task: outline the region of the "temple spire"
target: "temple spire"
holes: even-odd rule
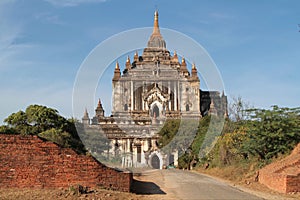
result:
[[[194,62],[192,65],[192,69],[194,69],[195,71],[196,67],[195,63]]]
[[[199,80],[197,72],[197,69],[195,63],[193,63],[192,66],[191,75],[192,73],[192,78],[197,79],[195,80]]]
[[[148,47],[160,48],[164,48],[165,50],[166,46],[166,43],[163,38],[161,34],[160,33],[159,25],[158,20],[158,11],[156,10],[154,14],[154,20],[153,31],[148,42]]]
[[[102,108],[102,104],[100,99],[99,97],[97,107],[100,108]]]
[[[115,67],[116,70],[120,69],[119,66],[119,64],[117,60]]]
[[[114,73],[113,81],[118,81],[121,76],[119,65],[118,61],[117,60],[115,68]]]
[[[87,109],[88,108],[86,108],[85,107],[84,118],[89,119],[89,115]]]
[[[97,118],[101,118],[104,117],[104,111],[100,98],[99,98],[97,106],[95,110],[96,116]]]
[[[83,125],[89,125],[90,124],[90,120],[88,112],[86,108],[85,109],[84,116],[82,117],[82,121]]]
[[[154,14],[154,23],[153,30],[153,34],[160,34],[159,26],[158,19],[158,11],[156,10]]]
[[[136,51],[134,55],[134,61],[138,61],[138,52]]]
[[[129,56],[128,55],[126,62],[126,69],[129,70],[131,69],[131,65]]]
[[[215,105],[213,99],[211,101],[209,112],[212,116],[213,115],[217,116],[218,112],[217,114],[217,108],[216,110]]]
[[[177,53],[178,52],[174,51],[174,54],[172,59],[176,62],[178,62],[178,58]]]
[[[182,57],[182,61],[181,65],[180,70],[186,78],[187,77],[189,76],[189,73],[187,69],[187,65],[184,57]]]

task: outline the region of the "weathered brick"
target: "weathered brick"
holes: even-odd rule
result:
[[[289,156],[277,162],[268,165],[259,171],[259,182],[267,186],[271,189],[284,193],[296,192],[300,192],[300,142],[298,145]]]
[[[0,134],[0,187],[36,188],[56,188],[67,187],[78,184],[89,187],[94,187],[99,186],[106,188],[129,192],[132,181],[132,173],[123,173],[107,167],[93,158],[83,155],[79,155],[74,151],[72,149],[62,148],[51,142],[44,141],[36,136],[30,136],[8,135]]]

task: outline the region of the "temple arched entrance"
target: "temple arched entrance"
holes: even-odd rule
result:
[[[160,169],[160,161],[159,157],[155,154],[151,157],[151,164],[152,168],[156,169]]]
[[[149,156],[149,158],[148,162],[149,166],[155,169],[162,169],[163,167],[164,161],[163,163],[163,158],[161,153],[157,151],[153,151]]]
[[[157,105],[154,105],[153,108],[153,112],[152,110],[153,116],[151,117],[158,118],[160,114],[159,112],[159,109]]]

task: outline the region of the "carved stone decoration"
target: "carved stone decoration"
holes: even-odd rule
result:
[[[168,156],[162,152],[158,143],[159,139],[158,130],[163,127],[163,122],[168,119],[179,119],[183,118],[194,119],[198,119],[210,113],[222,116],[227,116],[227,98],[224,94],[220,95],[218,91],[204,91],[200,90],[200,81],[195,63],[191,67],[189,61],[175,51],[173,56],[167,48],[166,43],[160,32],[158,21],[158,12],[155,10],[153,31],[150,36],[147,46],[142,52],[134,52],[133,58],[127,57],[126,62],[122,67],[117,61],[114,71],[112,73],[112,112],[110,117],[104,116],[104,110],[100,101],[96,109],[96,113],[90,123],[87,110],[83,118],[84,127],[92,129],[106,135],[109,140],[114,141],[110,143],[111,149],[105,151],[107,155],[101,155],[108,159],[112,158],[114,152],[123,158],[114,158],[120,160],[122,167],[141,167],[150,166],[161,169],[162,167],[167,165],[170,160],[177,165],[178,155],[178,151],[174,148]]]

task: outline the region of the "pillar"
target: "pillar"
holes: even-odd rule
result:
[[[131,102],[131,106],[130,107],[131,111],[134,110],[134,102],[133,89],[133,83],[131,80],[130,85],[130,91],[131,95],[130,93]]]

